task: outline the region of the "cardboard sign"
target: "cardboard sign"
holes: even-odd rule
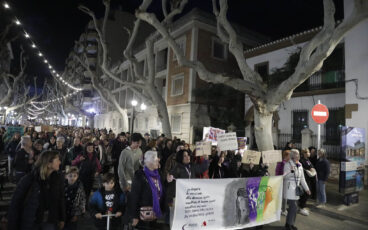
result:
[[[211,154],[211,142],[209,141],[203,141],[199,142],[196,142],[196,148],[195,146],[196,152],[196,156],[212,155]]]
[[[243,155],[242,162],[242,163],[249,164],[251,163],[255,165],[258,165],[261,157],[261,152],[250,150],[245,150]]]
[[[280,150],[272,150],[268,151],[262,151],[262,157],[263,163],[276,163],[282,161],[282,151]]]
[[[245,149],[246,147],[247,141],[247,137],[239,137],[237,138],[238,144],[238,148],[241,149]]]
[[[237,137],[235,132],[229,132],[231,133],[218,134],[217,137],[218,146],[220,150],[220,151],[233,150],[237,150],[238,148],[238,144]]]
[[[225,133],[225,130],[219,129],[220,128],[208,127],[204,127],[203,130],[203,140],[206,141],[211,141],[213,145],[217,145],[217,135],[220,134]]]
[[[40,126],[35,126],[35,131],[37,132],[41,132],[42,131],[42,127]]]

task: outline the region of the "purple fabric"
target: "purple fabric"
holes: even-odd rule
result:
[[[143,170],[148,181],[152,192],[153,200],[153,210],[158,218],[161,217],[160,199],[161,199],[163,193],[162,186],[159,173],[157,169],[153,171],[150,170],[146,167],[144,167],[144,170]],[[160,191],[158,191],[157,187],[156,187],[154,182],[151,178],[155,178],[158,182],[160,189]]]
[[[249,214],[249,219],[252,223],[252,221],[256,221],[257,217],[257,203],[259,186],[261,179],[261,177],[251,177],[253,178],[248,178],[246,185],[247,194],[248,196]]]
[[[276,176],[281,175],[283,175],[284,169],[285,161],[280,161],[282,162],[277,162],[275,174]]]

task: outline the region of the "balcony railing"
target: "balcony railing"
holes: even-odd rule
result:
[[[294,90],[294,92],[301,92],[317,90],[328,89],[345,88],[345,72],[342,70],[337,70],[339,71],[318,72],[313,75],[306,81]]]

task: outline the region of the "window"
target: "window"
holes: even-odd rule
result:
[[[292,128],[292,134],[293,140],[297,142],[301,142],[301,132],[303,129],[308,127],[308,111],[306,110],[294,110],[292,116],[293,116],[292,123],[293,121]]]
[[[184,75],[182,74],[174,77],[173,77],[172,81],[171,90],[171,96],[178,96],[183,94],[184,82]]]
[[[254,66],[254,70],[262,77],[263,81],[267,82],[266,83],[270,80],[268,79],[269,75],[269,64],[268,62],[264,62],[262,63],[257,64]]]
[[[171,115],[171,124],[172,132],[175,133],[180,133],[181,131],[181,119],[182,119],[181,115]]]
[[[219,40],[220,39],[213,38],[212,41],[212,57],[219,59],[223,59],[221,60],[227,59],[227,50],[226,45]]]
[[[177,40],[176,41],[184,56],[186,55],[186,38],[185,36],[181,38],[180,38]],[[173,50],[173,61],[176,61],[177,59],[175,54]]]
[[[329,117],[326,123],[325,122],[326,136],[326,143],[324,144],[335,145],[340,145],[341,137],[341,127],[345,125],[345,111],[343,107],[341,108],[329,108]]]

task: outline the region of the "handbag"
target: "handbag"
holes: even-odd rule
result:
[[[296,191],[295,189],[296,195],[297,196],[302,196],[304,194],[304,190],[302,186],[300,185],[298,185],[295,174],[296,169],[294,172],[294,177],[296,185]],[[290,164],[291,166],[291,163]]]
[[[147,206],[143,207],[141,207],[140,210],[140,219],[143,221],[147,221],[147,222],[156,220],[156,218],[155,214],[153,210],[153,207]]]

